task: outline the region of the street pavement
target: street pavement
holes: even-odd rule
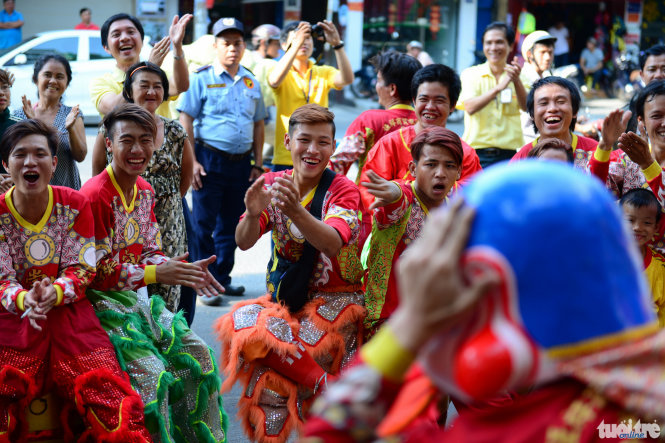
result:
[[[221,316],[229,312],[235,303],[265,295],[265,273],[270,254],[270,237],[266,235],[259,240],[255,246],[247,251],[236,250],[236,261],[232,276],[234,285],[244,285],[246,289],[244,296],[226,296],[224,302],[221,306],[211,307],[198,303],[194,322],[191,328],[215,351],[216,357],[220,355],[219,343],[216,339],[213,329],[214,322]],[[337,139],[341,139],[346,129],[359,113],[366,110],[377,108],[377,103],[367,99],[356,99],[352,102],[345,104],[332,104],[331,108],[336,117]],[[231,391],[223,395],[224,407],[229,416],[228,441],[234,443],[250,442],[244,435],[239,421],[236,417],[237,409],[236,404],[243,391],[236,385]],[[618,100],[614,99],[591,99],[582,104],[580,113],[592,120],[603,117],[611,111],[624,104]],[[86,127],[86,133],[89,153],[85,161],[78,165],[83,183],[91,177],[91,164],[90,155],[97,131],[95,127]],[[463,122],[449,122],[447,127],[461,136],[463,132]]]

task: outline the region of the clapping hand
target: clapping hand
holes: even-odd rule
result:
[[[71,109],[67,116],[66,115],[65,128],[68,130],[73,126],[80,113],[79,106],[80,105],[76,105],[71,108]]]

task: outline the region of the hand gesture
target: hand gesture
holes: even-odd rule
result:
[[[181,49],[183,39],[185,35],[185,31],[188,23],[193,18],[193,14],[185,14],[179,18],[176,14],[172,21],[171,25],[169,29],[169,33],[170,41],[172,42],[175,49]]]
[[[12,87],[15,81],[15,75],[10,71],[6,71],[8,75],[9,86]]]
[[[0,174],[0,193],[3,193],[8,191],[14,184],[13,180],[9,174]]]
[[[257,167],[252,167],[250,172],[249,181],[252,182],[253,182],[262,176],[263,172]]]
[[[22,107],[25,115],[27,119],[34,119],[35,117],[35,112],[32,106],[32,104],[30,100],[24,95],[22,97]]]
[[[338,31],[335,25],[329,21],[325,20],[317,23],[323,30],[326,41],[332,46],[336,46],[341,43],[341,39]]]
[[[182,262],[188,257],[188,252],[180,256],[175,257],[161,264],[156,266],[156,278],[157,282],[169,285],[182,285],[198,289],[205,285],[206,281],[206,272],[202,270],[200,266],[193,263]]]
[[[299,24],[295,31],[292,38],[291,43],[293,47],[297,52],[311,35],[311,25],[307,22],[303,21],[299,23]]]
[[[435,333],[445,327],[449,327],[462,317],[468,308],[477,302],[485,292],[498,282],[498,276],[491,274],[474,279],[469,284],[465,281],[460,265],[461,257],[467,242],[474,213],[472,209],[463,205],[462,199],[458,199],[445,210],[433,211],[427,219],[421,237],[412,244],[402,255],[397,265],[400,300],[400,305],[390,320],[391,328],[399,333],[401,343],[415,353]]]
[[[203,285],[196,289],[197,295],[208,297],[221,296],[225,289],[212,275],[208,269],[208,266],[216,261],[216,256],[214,255],[206,259],[200,260],[193,263],[195,265],[206,274],[205,281]]]
[[[193,165],[192,188],[195,190],[200,190],[203,186],[201,177],[207,175],[205,169],[200,163],[195,160]]]
[[[371,210],[382,207],[394,202],[399,199],[401,195],[401,191],[399,187],[396,183],[387,180],[377,174],[371,170],[367,170],[367,176],[370,181],[368,182],[362,182],[361,185],[365,187],[369,193],[375,197],[374,202],[370,205],[368,209]]]
[[[245,202],[247,216],[252,217],[258,217],[267,207],[270,203],[271,199],[271,191],[264,188],[264,184],[265,180],[263,176],[261,176],[250,186],[246,192],[244,199],[244,204]]]
[[[617,109],[608,114],[603,121],[601,132],[602,139],[598,146],[599,149],[607,151],[611,151],[614,145],[617,141],[622,133],[624,133],[626,127],[629,120],[632,115],[630,111],[623,112],[622,110]]]
[[[33,287],[29,290],[24,299],[25,316],[29,318],[31,326],[35,329],[40,331],[43,329],[35,322],[47,319],[47,314],[55,304],[57,300],[57,294],[49,278],[45,277],[44,279],[34,282]]]
[[[71,109],[67,116],[66,115],[65,128],[68,130],[73,126],[80,113],[79,109],[79,105],[74,105]]]
[[[304,210],[300,202],[300,195],[298,190],[295,185],[292,175],[283,175],[285,176],[275,178],[275,182],[272,187],[271,191],[272,195],[272,202],[288,217],[292,220],[296,217],[299,212]]]
[[[618,147],[626,153],[632,161],[639,165],[642,170],[647,169],[655,161],[651,153],[648,142],[644,139],[631,131],[632,132],[624,133],[618,137]]]
[[[169,51],[170,43],[170,37],[167,36],[154,45],[150,53],[148,61],[160,67],[162,64],[165,57]]]

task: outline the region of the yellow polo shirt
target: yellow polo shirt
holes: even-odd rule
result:
[[[278,88],[274,88],[277,118],[276,122],[273,164],[284,165],[292,165],[291,155],[284,145],[284,136],[288,129],[288,122],[291,115],[296,109],[308,103],[314,103],[328,108],[328,93],[334,86],[334,76],[340,71],[330,66],[316,66],[310,59],[308,71],[302,77],[292,66],[284,80]]]
[[[517,150],[524,144],[520,118],[520,110],[514,86],[512,82],[507,86],[513,91],[510,103],[501,103],[499,94],[486,106],[472,115],[465,111],[464,118],[465,129],[462,139],[475,149],[494,147],[510,150]],[[481,95],[496,87],[497,82],[490,69],[488,62],[465,69],[461,75],[462,88],[458,105],[458,109],[464,109],[464,101]],[[501,76],[506,76],[505,71]]]
[[[99,113],[99,104],[103,96],[108,93],[117,94],[122,92],[125,76],[125,72],[115,66],[113,71],[105,74],[92,80],[90,84],[90,95],[93,103]],[[171,119],[177,119],[178,115],[171,110],[168,102],[177,99],[177,97],[170,97],[157,108],[156,114]],[[104,116],[100,111],[100,116]]]

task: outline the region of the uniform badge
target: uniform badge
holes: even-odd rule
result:
[[[245,77],[244,80],[245,85],[250,89],[253,89],[254,86],[254,82],[252,80],[252,79]]]

